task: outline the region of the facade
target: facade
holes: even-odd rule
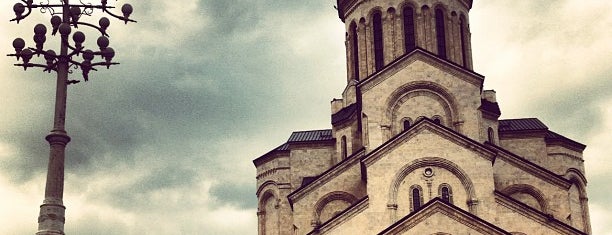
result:
[[[585,146],[552,131],[537,118],[528,118],[500,120],[500,107],[492,90],[483,90],[484,77],[473,71],[470,40],[469,15],[473,0],[337,0],[339,17],[346,25],[347,84],[341,98],[331,101],[331,129],[293,132],[285,144],[253,160],[257,170],[257,185],[259,234],[561,234],[590,234],[585,172],[582,154]]]

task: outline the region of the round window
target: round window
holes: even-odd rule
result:
[[[433,169],[428,167],[427,169],[426,167],[423,174],[425,175],[423,176],[430,177],[434,175]]]

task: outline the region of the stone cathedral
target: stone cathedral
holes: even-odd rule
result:
[[[426,235],[509,234],[591,234],[587,201],[585,172],[582,153],[586,146],[551,130],[537,118],[499,119],[501,112],[494,90],[483,90],[484,77],[473,70],[469,13],[473,0],[337,0],[338,16],[346,25],[347,82],[341,98],[331,100],[331,129],[293,132],[285,143],[252,161],[257,168],[258,230],[260,235],[317,234],[422,234]]]

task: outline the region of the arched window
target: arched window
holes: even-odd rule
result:
[[[466,25],[463,16],[461,16],[460,19],[460,38],[462,57],[463,65],[464,67],[468,67],[467,54],[467,47],[465,38],[466,34],[465,36]]]
[[[403,122],[403,129],[404,131],[410,128],[411,124],[409,119],[405,119]]]
[[[421,207],[423,203],[423,199],[422,188],[418,185],[414,185],[410,187],[410,210],[413,211],[417,210]]]
[[[347,140],[346,136],[342,136],[341,139],[341,155],[342,159],[346,159],[347,155]]]
[[[414,20],[414,10],[411,6],[407,6],[403,8],[403,21],[404,31],[405,49],[406,54],[416,47],[415,27]]]
[[[415,210],[419,209],[421,205],[420,202],[421,193],[419,189],[417,188],[413,188],[412,193],[413,206],[413,210]]]
[[[444,12],[439,8],[435,10],[436,26],[436,35],[437,43],[438,55],[442,58],[446,59],[447,57],[446,52],[446,48],[445,27],[445,21]]]
[[[439,197],[443,200],[447,202],[452,204],[453,203],[452,196],[452,190],[449,184],[441,184],[439,188]]]
[[[489,127],[488,130],[488,140],[491,144],[495,144],[495,140],[494,142],[495,139],[494,132],[493,128]]]
[[[384,66],[384,62],[383,33],[382,20],[382,16],[380,11],[376,11],[373,15],[373,21],[372,19],[373,25],[373,33],[374,49],[375,69],[376,71],[380,71]]]
[[[353,22],[350,27],[349,31],[350,39],[349,37],[351,48],[351,58],[353,65],[353,79],[358,80],[359,80],[359,57],[358,40],[358,36],[357,23]]]

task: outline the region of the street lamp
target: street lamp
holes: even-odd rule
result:
[[[23,62],[14,66],[22,67],[26,70],[33,67],[39,67],[49,73],[53,71],[57,73],[57,79],[54,123],[53,128],[46,138],[50,145],[50,151],[44,201],[40,208],[40,213],[38,219],[38,230],[37,235],[64,235],[65,213],[63,202],[64,170],[64,154],[66,145],[71,141],[65,129],[66,101],[68,85],[79,83],[79,80],[69,80],[68,74],[73,72],[69,69],[81,69],[84,82],[89,80],[89,71],[96,71],[99,66],[108,67],[119,64],[111,61],[116,53],[109,45],[108,35],[106,31],[110,24],[110,20],[105,17],[101,17],[97,25],[81,21],[82,16],[91,16],[95,10],[99,10],[126,23],[135,21],[128,18],[133,11],[131,4],[124,4],[121,9],[122,16],[116,15],[111,12],[115,7],[108,5],[107,0],[101,0],[99,4],[84,3],[80,0],[78,4],[70,4],[68,0],[59,0],[59,3],[46,3],[34,4],[32,0],[21,0],[12,7],[16,17],[10,21],[20,22],[30,15],[34,9],[39,9],[41,13],[49,13],[51,17],[50,21],[52,30],[51,35],[60,34],[60,50],[58,55],[54,50],[44,50],[44,44],[46,40],[47,28],[44,24],[37,24],[34,28],[34,37],[35,47],[26,47],[26,41],[18,37],[12,42],[16,53],[7,55]],[[97,42],[99,49],[92,50],[84,48],[85,34],[79,31],[72,33],[72,27],[78,30],[78,26],[86,26],[101,32]],[[42,54],[45,64],[31,63],[34,56],[40,57]],[[94,61],[98,55],[102,60]],[[69,40],[72,34],[73,43]],[[82,56],[82,60],[77,58]]]

